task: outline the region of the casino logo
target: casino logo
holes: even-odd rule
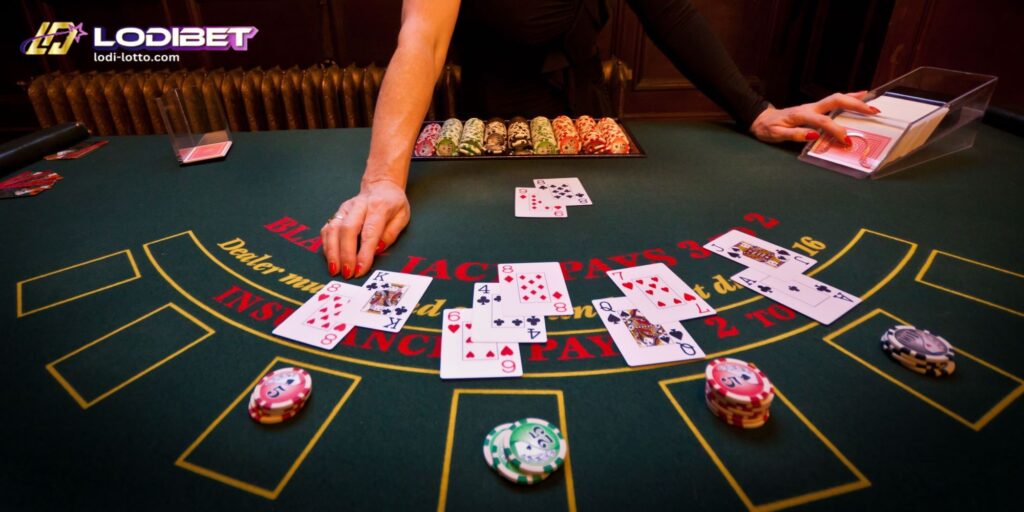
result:
[[[28,55],[66,55],[72,44],[78,42],[82,36],[88,34],[83,28],[83,23],[74,24],[70,22],[43,22],[35,36],[23,41],[20,47],[21,53]]]

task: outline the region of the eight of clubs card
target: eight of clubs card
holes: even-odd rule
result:
[[[357,326],[390,332],[400,332],[433,279],[429,277],[382,270],[377,270],[368,277],[362,287],[369,292],[369,299],[361,305],[352,318]]]
[[[352,318],[357,308],[368,300],[370,294],[364,288],[336,281],[331,281],[273,330],[273,334],[301,342],[308,345],[329,350],[333,349],[355,326]]]
[[[714,253],[765,273],[775,273],[798,274],[803,273],[816,263],[814,259],[744,233],[738,230],[732,230],[705,244],[703,247]]]
[[[475,283],[473,300],[474,340],[485,342],[542,343],[548,341],[544,316],[538,315],[530,315],[518,316],[504,314],[502,304],[506,301],[500,292],[497,283]]]
[[[473,331],[474,323],[472,310],[462,309],[448,309],[443,312],[441,357],[440,366],[440,378],[447,379],[497,378],[521,377],[523,373],[521,357],[518,344],[512,343],[487,343],[473,340]]]
[[[783,275],[762,273],[754,269],[747,269],[731,277],[732,280],[758,293],[811,318],[825,325],[830,324],[861,302],[858,297],[804,275]]]
[[[537,188],[545,191],[549,193],[556,204],[560,204],[565,206],[588,205],[592,205],[592,201],[578,178],[571,177],[568,178],[534,179],[534,184]]]
[[[611,270],[606,273],[620,289],[637,307],[649,321],[659,324],[670,324],[690,319],[712,315],[716,312],[711,306],[664,264],[658,263],[617,270]]]
[[[653,323],[648,320],[627,297],[614,297],[602,299],[592,301],[605,326],[629,366],[640,366],[706,358],[705,354],[689,333],[678,323],[663,325]]]
[[[503,295],[502,308],[503,314],[515,316],[527,316],[531,315],[550,316],[568,315],[573,313],[573,309],[560,265],[555,262],[545,262],[541,263],[502,263],[498,267],[499,292]]]

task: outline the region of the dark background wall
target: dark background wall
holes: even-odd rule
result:
[[[56,0],[7,0],[0,8],[0,54],[3,58],[3,77],[0,81],[0,138],[6,139],[38,127],[23,88],[31,77],[51,71],[100,71],[129,69],[269,67],[305,66],[325,62],[387,65],[399,30],[401,0],[110,0],[106,1]],[[1024,3],[1019,0],[873,0],[847,1],[753,0],[694,0],[745,76],[776,105],[788,105],[817,99],[831,92],[867,89],[924,64],[999,75],[1000,81],[993,105],[1024,113],[1024,40],[1018,33],[1024,25]],[[85,22],[86,28],[98,26],[255,25],[260,31],[246,52],[183,52],[180,64],[94,63],[90,46],[81,43],[66,56],[27,56],[19,53],[19,42],[34,35],[42,21]],[[625,118],[721,117],[721,111],[686,80],[652,44],[624,0],[608,0],[614,14],[599,39],[602,55],[620,57],[635,72],[625,96]]]

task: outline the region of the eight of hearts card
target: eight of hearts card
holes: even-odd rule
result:
[[[663,325],[651,323],[627,297],[613,297],[593,300],[594,308],[601,317],[603,323],[629,366],[640,366],[681,361],[705,359],[705,353],[687,331],[678,323]]]
[[[796,274],[803,273],[816,263],[814,259],[752,236],[737,230],[732,230],[703,245],[705,249],[731,260],[766,273],[777,273]]]
[[[497,283],[475,283],[473,299],[474,339],[483,342],[547,343],[546,323],[542,315],[508,315],[504,314],[502,304],[506,301],[500,292]]]
[[[712,307],[663,263],[658,263],[617,270],[611,270],[606,273],[632,303],[636,305],[646,319],[653,323],[665,325],[691,319],[712,315],[716,312]]]
[[[468,309],[448,309],[443,311],[441,345],[440,378],[447,379],[501,378],[519,377],[523,376],[523,371],[519,345],[514,343],[499,343],[481,342],[473,339],[474,329],[473,311]]]
[[[825,325],[829,325],[861,302],[860,298],[810,277],[802,275],[788,275],[768,274],[749,268],[731,277],[732,280],[756,292],[815,320]]]
[[[569,315],[573,313],[573,309],[560,265],[555,262],[542,262],[538,263],[503,263],[498,266],[499,291],[503,298],[502,305],[502,314],[514,316],[528,316],[532,315],[547,316]]]
[[[355,326],[352,320],[353,314],[360,306],[369,300],[370,294],[365,288],[336,281],[331,281],[273,330],[273,334],[326,350],[332,350]]]
[[[413,312],[432,280],[431,277],[381,270],[377,270],[367,278],[362,286],[369,294],[367,301],[359,305],[358,309],[353,313],[352,320],[357,326],[392,332],[400,331]]]

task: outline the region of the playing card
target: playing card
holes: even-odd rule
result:
[[[503,298],[501,305],[503,314],[507,315],[528,317],[532,315],[545,316],[573,315],[573,309],[560,265],[555,262],[545,262],[543,263],[503,263],[498,266],[499,291]]]
[[[784,248],[737,230],[732,230],[704,245],[705,249],[742,264],[750,268],[754,268],[766,273],[784,273],[788,274],[803,273],[816,263],[814,259],[791,250]]]
[[[830,135],[824,135],[815,142],[808,154],[814,157],[833,162],[868,174],[878,168],[887,157],[893,146],[903,133],[907,123],[883,119],[871,119],[857,114],[843,113],[834,118],[835,122],[847,128],[847,134],[852,144],[848,146],[838,141]]]
[[[230,149],[233,141],[222,142],[181,149],[181,163],[193,163],[201,161],[224,157]]]
[[[448,309],[443,311],[440,375],[442,379],[496,378],[521,377],[523,373],[521,357],[518,344],[513,343],[494,343],[478,342],[473,339],[474,320],[472,310],[460,309]]]
[[[567,217],[567,209],[564,205],[558,204],[548,192],[535,188],[520,187],[515,189],[515,217],[543,218],[560,218]]]
[[[359,306],[352,316],[352,320],[357,326],[390,332],[399,332],[409,318],[431,282],[431,277],[381,270],[377,270],[370,275],[362,286],[369,294],[367,300]]]
[[[592,202],[582,185],[579,179],[574,177],[567,178],[534,179],[534,185],[539,189],[548,192],[551,196],[556,204],[560,204],[565,206],[586,205],[591,205]]]
[[[369,296],[369,292],[360,287],[332,280],[273,330],[273,334],[331,351],[355,326],[350,317],[359,304],[364,304]]]
[[[76,159],[82,157],[107,144],[110,141],[104,140],[97,141],[84,141],[64,150],[58,152],[44,157],[45,160],[57,160]]]
[[[593,304],[608,331],[629,366],[639,366],[706,358],[705,354],[689,333],[678,323],[662,325],[649,322],[630,300],[624,296],[593,300]]]
[[[747,269],[731,277],[732,280],[752,290],[815,320],[825,325],[829,325],[861,302],[860,298],[807,276],[801,275],[789,275],[767,274],[754,269]]]
[[[517,316],[504,314],[502,304],[505,300],[499,290],[498,283],[475,283],[473,300],[474,334],[473,338],[478,341],[487,342],[540,343],[547,342],[546,323],[542,315],[524,315]]]
[[[611,270],[606,273],[619,288],[650,322],[661,324],[670,324],[689,319],[712,315],[716,312],[713,308],[664,264],[658,263],[617,270]]]

